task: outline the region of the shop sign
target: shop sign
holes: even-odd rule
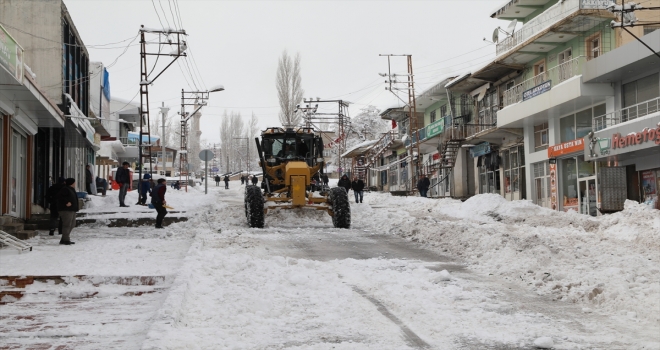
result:
[[[533,98],[539,95],[551,90],[551,80],[548,80],[530,89],[523,92],[523,101]]]
[[[635,132],[630,133],[625,136],[621,136],[621,134],[617,133],[613,134],[612,139],[612,149],[623,148],[631,146],[639,145],[643,143],[649,142],[653,142],[657,145],[660,145],[660,122],[657,127],[653,129],[645,128],[640,132],[635,133]]]
[[[491,152],[491,148],[489,143],[487,142],[483,142],[471,148],[470,149],[471,156],[474,158],[477,157],[482,156]]]
[[[430,124],[426,127],[426,130],[427,138],[430,138],[440,134],[444,131],[445,122],[443,117],[440,119]]]
[[[584,151],[584,139],[577,139],[575,140],[551,146],[548,149],[548,158],[556,158],[560,156],[569,154],[577,152],[581,152]]]
[[[607,9],[607,7],[613,2],[610,0],[581,0],[580,3],[580,8],[583,9]]]
[[[23,71],[23,50],[20,46],[0,24],[0,66],[2,66],[18,80],[18,82],[22,83]]]

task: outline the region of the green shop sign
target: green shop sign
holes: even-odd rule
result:
[[[426,138],[430,138],[440,134],[444,131],[444,125],[445,123],[444,118],[440,118],[440,119],[430,124],[426,127]]]
[[[19,83],[22,83],[23,71],[23,66],[22,62],[23,56],[23,49],[9,34],[1,24],[0,26],[0,66],[4,67],[8,72],[14,76]]]

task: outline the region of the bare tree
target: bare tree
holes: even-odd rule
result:
[[[276,81],[280,108],[279,119],[284,127],[292,127],[299,124],[301,120],[300,114],[296,112],[296,105],[300,103],[303,99],[304,91],[301,86],[300,65],[300,55],[298,52],[293,60],[289,55],[285,49],[278,63],[277,77]]]

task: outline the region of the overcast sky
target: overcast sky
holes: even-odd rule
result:
[[[225,91],[211,94],[208,106],[202,110],[202,139],[218,143],[220,119],[225,110],[240,112],[247,120],[253,112],[259,118],[261,127],[279,126],[277,93],[275,83],[278,59],[285,49],[291,54],[300,53],[302,84],[306,97],[352,101],[350,115],[355,116],[361,108],[371,105],[383,109],[401,104],[397,98],[384,89],[384,79],[377,74],[387,72],[387,59],[378,54],[412,54],[417,94],[421,93],[452,72],[457,74],[494,57],[495,47],[481,39],[490,38],[495,27],[507,28],[508,23],[492,19],[488,16],[504,0],[366,1],[275,1],[107,0],[64,0],[83,41],[88,47],[91,61],[100,61],[109,67],[112,96],[134,101],[139,104],[138,85],[140,78],[139,38],[128,45],[138,33],[140,25],[151,28],[173,27],[185,29],[188,35],[188,57],[181,58],[166,70],[149,89],[151,118],[156,117],[162,103],[171,108],[170,116],[181,110],[181,91],[207,90],[218,84],[224,85]],[[396,57],[391,60],[392,71],[403,73],[407,69],[405,57]],[[161,70],[172,59],[161,56],[154,72]],[[155,56],[149,56],[146,63],[150,68],[155,62]],[[157,52],[158,46],[150,45],[147,52]],[[156,40],[156,35],[147,34],[146,40]],[[327,104],[326,108],[336,111],[336,105]]]

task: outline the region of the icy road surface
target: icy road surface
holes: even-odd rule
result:
[[[73,282],[61,287],[70,296],[97,290],[102,292],[73,309],[62,308],[62,302],[71,302],[61,290],[57,301],[39,294],[0,306],[0,342],[21,348],[42,345],[72,345],[76,348],[173,349],[536,349],[535,345],[563,349],[660,349],[660,287],[658,265],[660,214],[633,205],[623,214],[593,219],[575,214],[555,213],[524,202],[509,203],[491,195],[478,196],[466,202],[394,196],[366,192],[364,204],[352,203],[352,226],[350,230],[334,229],[327,213],[303,211],[270,211],[264,229],[248,229],[242,208],[243,187],[232,181],[229,190],[212,185],[207,196],[198,187],[186,193],[167,190],[169,204],[187,213],[191,221],[171,225],[168,229],[79,227],[71,234],[76,246],[60,247],[48,235],[33,239],[35,251],[18,255],[3,249],[0,254],[1,275],[96,275],[97,283]],[[100,276],[163,276],[148,294],[125,293],[131,286],[104,285]],[[54,327],[18,327],[14,315],[38,308],[44,323]],[[96,199],[88,213],[105,212],[116,204],[116,194]],[[124,209],[124,217],[151,215],[133,207]]]

